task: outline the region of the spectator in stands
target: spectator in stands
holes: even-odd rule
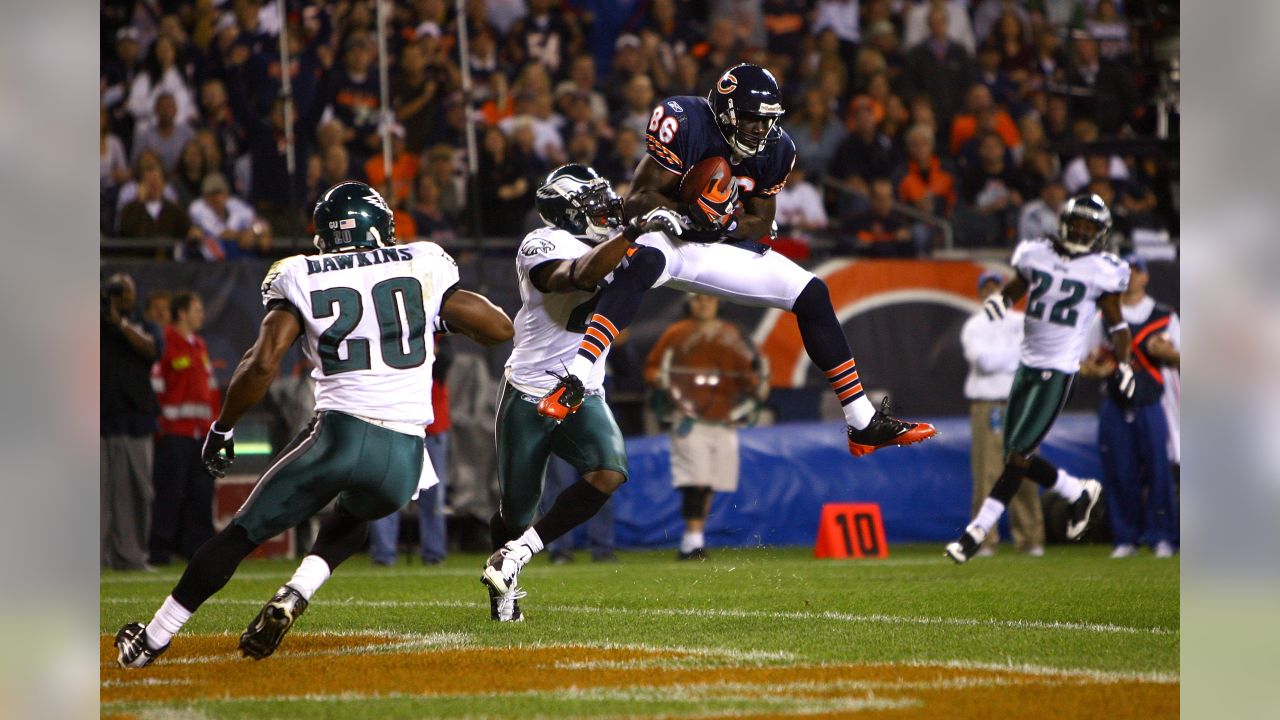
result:
[[[608,108],[621,108],[625,103],[624,92],[633,77],[645,73],[646,67],[645,57],[642,52],[642,42],[638,36],[632,33],[624,33],[616,39],[612,66],[604,83],[604,94]]]
[[[406,142],[406,129],[396,122],[390,126],[388,134],[391,140],[391,187],[388,193],[386,172],[381,145],[382,134],[380,132],[377,151],[364,162],[364,174],[369,184],[380,191],[393,206],[400,206],[408,202],[413,188],[419,164],[419,158],[408,150]]]
[[[828,218],[822,200],[822,194],[814,184],[808,181],[806,170],[797,165],[788,177],[786,186],[778,193],[776,201],[775,219],[780,233],[807,239],[812,233],[824,231],[828,225]]]
[[[975,80],[975,72],[971,55],[965,48],[948,37],[948,9],[934,5],[928,11],[929,37],[910,47],[907,54],[906,65],[902,78],[904,92],[909,96],[922,93],[929,96],[939,117],[945,124],[961,108],[962,94]]]
[[[875,49],[884,61],[886,77],[891,80],[898,80],[905,66],[905,56],[902,50],[897,33],[892,23],[888,20],[881,20],[868,25],[866,34],[868,47]]]
[[[896,169],[900,162],[899,154],[891,138],[879,131],[873,104],[869,98],[859,96],[851,102],[851,131],[837,147],[829,168],[828,176],[841,182],[845,190],[865,198],[870,194],[870,179],[880,177],[888,177]],[[848,205],[847,199],[843,198],[837,203],[841,208]]]
[[[166,329],[172,321],[171,309],[172,303],[172,294],[165,290],[155,290],[148,295],[144,307],[143,318],[162,330]]]
[[[127,274],[114,274],[102,286],[100,322],[100,567],[121,570],[149,570],[147,548],[151,517],[153,453],[152,434],[155,430],[158,408],[150,380],[150,369],[163,350],[161,330],[147,321],[133,319],[137,287]]]
[[[855,0],[818,0],[813,12],[813,19],[810,29],[811,34],[818,35],[829,29],[839,41],[839,52],[842,59],[848,64],[853,64],[858,47],[862,39],[860,30],[859,3]]]
[[[418,178],[416,199],[410,211],[419,237],[439,243],[448,243],[456,238],[458,226],[456,217],[452,217],[441,208],[439,187],[431,175],[425,173]]]
[[[432,368],[431,401],[434,414],[433,422],[425,429],[424,446],[425,452],[439,483],[419,493],[415,501],[417,509],[419,532],[419,557],[424,565],[440,565],[447,557],[447,531],[444,510],[446,492],[449,485],[449,433],[451,426],[449,407],[449,395],[446,380],[452,361],[452,354],[443,335],[436,335],[433,341],[436,345],[435,360]],[[392,566],[396,561],[401,513],[395,512],[369,524],[371,562],[377,565]]]
[[[964,201],[992,222],[996,236],[987,239],[989,244],[1010,246],[1015,238],[1020,207],[1024,200],[1025,182],[1017,167],[1007,162],[1005,147],[999,136],[994,133],[986,133],[978,139],[978,160],[966,168],[960,177]]]
[[[201,197],[191,204],[189,212],[193,224],[200,234],[201,241],[200,250],[205,260],[220,260],[269,255],[271,243],[271,234],[268,226],[257,217],[252,207],[243,200],[230,194],[230,189],[221,173],[211,173],[205,178],[201,188]]]
[[[1036,35],[1031,68],[1032,72],[1043,79],[1043,83],[1052,86],[1061,85],[1065,80],[1065,70],[1068,63],[1059,35],[1051,28],[1040,29]]]
[[[416,43],[409,43],[401,50],[399,68],[391,82],[389,93],[396,120],[405,130],[405,145],[409,152],[415,154],[421,153],[425,145],[426,132],[435,109],[432,105],[449,79],[441,76],[438,66],[429,67],[426,55]]]
[[[939,37],[943,37],[958,45],[968,56],[972,57],[977,47],[976,39],[970,21],[966,0],[909,0],[903,11],[904,31],[903,46],[910,48],[929,40],[937,41]],[[938,35],[937,26],[942,27],[942,36]],[[941,13],[941,19],[935,18],[934,12]]]
[[[220,395],[205,341],[198,333],[204,322],[204,307],[201,299],[195,292],[181,292],[172,298],[172,324],[165,329],[164,351],[151,373],[160,411],[159,431],[155,441],[153,521],[150,536],[150,562],[155,565],[167,565],[175,552],[188,560],[203,543],[213,536],[214,480],[205,469],[201,457],[202,443],[220,406]]]
[[[1038,198],[1025,204],[1020,213],[1018,227],[1018,239],[1054,238],[1058,232],[1059,216],[1062,206],[1068,197],[1068,193],[1061,181],[1052,180],[1044,184]]]
[[[177,106],[173,96],[163,91],[156,96],[154,103],[155,119],[153,123],[138,123],[136,128],[132,151],[132,158],[135,163],[143,150],[151,150],[157,154],[161,160],[166,173],[173,171],[177,164],[183,148],[194,136],[193,129],[176,121]]]
[[[613,144],[609,151],[603,158],[600,165],[596,169],[616,187],[620,184],[630,182],[635,169],[644,153],[644,148],[640,135],[630,130],[622,129],[615,133]]]
[[[1128,180],[1130,171],[1121,157],[1089,149],[1085,154],[1072,159],[1063,169],[1063,180],[1070,193],[1078,193],[1091,182],[1099,180]],[[1093,126],[1091,121],[1083,120],[1078,123]]]
[[[1022,86],[1035,69],[1035,53],[1031,40],[1030,26],[1024,10],[1016,5],[1002,4],[1002,11],[994,27],[994,33],[990,40],[991,45],[997,50],[1000,70],[1004,72],[1014,84]],[[991,7],[994,3],[988,2],[983,7]]]
[[[578,55],[581,50],[581,33],[577,25],[575,15],[560,11],[555,0],[528,0],[528,14],[514,24],[507,35],[506,54],[508,63],[515,68],[530,62],[538,62],[554,75],[560,74],[568,59]]]
[[[125,238],[149,238],[196,239],[200,234],[191,224],[186,211],[165,196],[166,187],[163,171],[158,167],[150,167],[143,171],[138,187],[137,198],[125,205],[119,216],[119,234]]]
[[[204,179],[209,173],[219,171],[216,167],[210,168],[206,163],[206,157],[198,142],[193,138],[183,149],[178,165],[172,177],[172,184],[178,194],[180,203],[187,205],[200,197]]]
[[[211,78],[203,83],[200,94],[203,126],[214,134],[226,157],[239,157],[247,149],[247,140],[243,126],[237,121],[228,102],[226,86],[221,79]]]
[[[1024,314],[1011,308],[1000,320],[991,321],[981,309],[971,315],[961,330],[961,342],[969,370],[963,391],[970,404],[971,434],[971,466],[973,482],[973,513],[977,512],[1002,472],[1004,465],[1003,436],[1006,402],[1020,359]],[[1037,486],[1024,482],[1008,506],[1012,533],[1019,552],[1035,557],[1043,556],[1044,524]],[[978,279],[978,298],[984,300],[1004,286],[1005,278],[998,272],[984,272]],[[982,545],[979,556],[992,556],[999,541],[998,528],[993,528]]]
[[[738,61],[742,57],[743,49],[737,27],[732,19],[725,17],[715,17],[710,20],[706,40],[693,50],[694,55],[699,57],[699,73],[698,86],[710,88],[724,70]]]
[[[898,181],[897,192],[899,199],[925,213],[949,217],[956,200],[955,176],[934,152],[934,130],[926,124],[916,124],[908,131],[906,139],[907,162],[897,170]]]
[[[498,127],[489,127],[484,131],[478,173],[475,179],[480,203],[480,212],[472,214],[480,222],[479,232],[486,235],[513,236],[520,234],[523,227],[525,215],[532,206],[534,187],[530,182],[527,161],[513,151],[505,134]]]
[[[146,170],[153,168],[161,170],[163,176],[163,167],[159,157],[154,151],[144,150],[133,164],[131,178],[118,188],[113,218],[113,229],[118,232],[119,226],[119,220],[122,215],[124,206],[137,199],[141,185],[140,180]],[[179,196],[175,189],[170,185],[166,183],[162,191],[163,197],[178,204]]]
[[[973,83],[966,92],[966,105],[965,112],[956,116],[952,124],[948,151],[953,155],[961,152],[966,143],[973,139],[985,125],[987,130],[994,131],[1003,142],[1003,146],[1013,150],[1021,146],[1022,139],[1017,125],[1007,111],[996,105],[990,88],[981,83]]]
[[[1070,87],[1072,98],[1072,114],[1077,117],[1094,118],[1103,134],[1108,136],[1116,134],[1130,122],[1137,99],[1132,76],[1128,70],[1118,64],[1100,57],[1096,40],[1083,31],[1075,35],[1073,42],[1073,59],[1066,72],[1065,81]]]
[[[977,55],[975,68],[977,81],[987,87],[996,103],[1020,113],[1022,108],[1020,84],[1014,82],[1000,66],[1000,52],[994,45],[987,44],[980,47]]]
[[[918,254],[911,226],[911,220],[895,210],[895,200],[892,180],[879,176],[870,181],[870,200],[867,208],[850,216],[845,224],[846,233],[837,238],[837,249],[841,254],[877,257],[910,257]]]
[[[133,117],[128,111],[127,102],[132,85],[138,75],[142,70],[142,60],[138,29],[128,25],[117,30],[115,36],[114,55],[103,63],[101,81],[102,90],[101,103],[107,110],[116,129],[125,137],[131,137],[134,123]]]
[[[640,134],[644,134],[654,111],[655,95],[652,82],[647,75],[638,74],[632,77],[628,83],[623,97],[624,103],[612,119],[612,123],[615,128],[626,128]]]
[[[139,126],[155,125],[159,120],[157,102],[161,95],[168,95],[174,102],[174,120],[178,125],[186,126],[198,117],[198,109],[187,79],[176,63],[177,58],[175,47],[170,39],[161,36],[155,42],[142,72],[138,73],[131,84],[127,101],[128,109]]]
[[[1169,428],[1162,402],[1166,387],[1162,368],[1180,366],[1180,327],[1177,313],[1170,307],[1156,302],[1145,293],[1149,278],[1145,260],[1129,255],[1130,283],[1120,299],[1122,312],[1133,333],[1134,374],[1137,385],[1132,398],[1120,396],[1113,381],[1107,382],[1107,395],[1100,413],[1098,435],[1107,490],[1106,497],[1114,544],[1113,559],[1133,556],[1139,544],[1149,544],[1157,558],[1172,558],[1178,543],[1178,504],[1169,457]],[[1081,365],[1081,375],[1109,379],[1117,366],[1105,340],[1100,320],[1090,329],[1092,353]]]
[[[581,55],[573,59],[570,69],[569,81],[577,91],[586,94],[590,103],[593,118],[600,121],[607,119],[609,109],[604,96],[597,90],[597,79],[596,64],[594,58],[589,55]]]
[[[796,147],[796,159],[795,168],[802,170],[816,181],[821,182],[845,134],[845,129],[833,112],[835,99],[825,94],[821,89],[813,88],[805,92],[803,109],[795,119],[788,119],[788,131]]]
[[[355,32],[348,36],[341,69],[334,71],[336,75],[332,91],[326,101],[335,117],[341,121],[346,129],[346,143],[348,152],[362,160],[377,151],[379,145],[378,128],[378,111],[380,100],[378,78],[372,67],[374,52],[371,40],[362,32]]]
[[[804,0],[765,0],[762,4],[762,14],[766,36],[765,47],[772,54],[783,56],[792,65],[799,61],[803,50],[808,23],[807,19],[808,5]],[[668,4],[674,5],[673,0],[661,0]]]
[[[441,210],[456,221],[461,218],[467,202],[465,185],[457,171],[454,148],[446,145],[437,145],[427,150],[425,173],[431,177],[440,191],[439,202]]]
[[[671,411],[671,460],[673,484],[682,497],[681,517],[686,523],[677,558],[705,560],[705,528],[713,493],[731,493],[737,490],[739,469],[737,405],[754,393],[760,382],[753,363],[753,354],[735,326],[717,318],[718,301],[714,296],[696,295],[689,299],[689,317],[668,327],[649,352],[645,363],[644,380],[669,396]]]
[[[1117,10],[1115,0],[1099,0],[1096,5],[1093,16],[1085,21],[1085,27],[1091,37],[1097,41],[1100,56],[1107,60],[1122,61],[1128,58],[1130,50],[1129,41],[1129,24]]]
[[[100,189],[106,190],[115,188],[129,180],[130,176],[129,165],[121,139],[111,131],[110,118],[106,109],[103,106],[100,110]]]
[[[1054,93],[1047,96],[1046,109],[1043,120],[1046,139],[1052,144],[1059,147],[1069,144],[1072,138],[1072,129],[1070,119],[1069,100],[1061,94]]]

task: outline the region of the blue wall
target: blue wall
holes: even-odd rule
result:
[[[971,482],[969,466],[969,422],[967,417],[932,420],[940,435],[920,445],[882,450],[859,460],[848,455],[842,425],[835,423],[795,423],[741,430],[741,474],[738,492],[715,497],[708,525],[708,542],[710,546],[773,545],[813,545],[823,502],[874,502],[880,505],[889,543],[952,541],[970,518]],[[623,547],[670,547],[678,543],[682,531],[678,496],[671,486],[669,439],[665,436],[628,438],[627,449],[632,478],[614,496],[618,546]],[[1099,477],[1095,415],[1067,415],[1060,418],[1042,449],[1044,456],[1080,477]]]

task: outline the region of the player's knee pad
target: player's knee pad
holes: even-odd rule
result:
[[[813,316],[825,313],[832,312],[832,304],[828,287],[824,281],[814,275],[798,297],[792,307],[792,312],[799,317]]]
[[[704,486],[681,487],[682,500],[681,511],[681,518],[685,520],[694,519],[702,519],[706,508],[706,500],[712,490],[708,487]]]
[[[614,276],[614,282],[624,282],[645,289],[652,287],[659,279],[666,267],[666,256],[659,250],[652,247],[637,245],[635,252],[628,257],[625,267],[619,269]]]

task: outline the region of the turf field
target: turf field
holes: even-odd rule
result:
[[[237,656],[237,635],[294,568],[293,562],[247,561],[226,589],[203,607],[157,664],[137,672],[117,669],[110,637],[126,620],[147,620],[176,580],[177,569],[154,574],[103,573],[101,594],[101,698],[105,717],[288,718],[555,717],[947,717],[1176,717],[1178,708],[1179,613],[1177,561],[1140,557],[1113,562],[1103,546],[1050,547],[1043,559],[1024,558],[1005,546],[999,555],[955,567],[933,546],[896,547],[886,560],[816,561],[807,549],[719,550],[707,562],[677,563],[670,552],[623,553],[617,563],[550,565],[540,556],[522,573],[524,624],[491,623],[486,595],[478,579],[480,556],[454,556],[441,567],[375,567],[362,555],[349,560],[318,594],[275,656],[257,663]]]

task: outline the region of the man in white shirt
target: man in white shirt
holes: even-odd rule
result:
[[[975,515],[997,480],[1004,465],[1003,432],[1006,402],[1019,361],[1023,332],[1024,314],[1010,309],[1001,320],[989,321],[983,311],[975,312],[962,327],[961,340],[965,357],[971,366],[963,389],[970,402],[972,435],[971,462],[973,481],[973,511]],[[1009,505],[1010,525],[1016,546],[1020,552],[1036,557],[1043,555],[1044,523],[1038,492],[1033,484],[1023,483]],[[984,301],[1003,286],[1005,279],[999,272],[983,272],[978,281],[978,296]],[[992,556],[999,539],[998,530],[993,528],[982,544],[979,556]]]
[[[191,204],[188,211],[193,225],[200,230],[203,241],[201,252],[206,260],[235,259],[267,252],[270,248],[271,237],[265,224],[258,219],[253,209],[247,202],[231,194],[226,180],[222,174],[214,172],[206,176],[201,184],[202,196]]]

